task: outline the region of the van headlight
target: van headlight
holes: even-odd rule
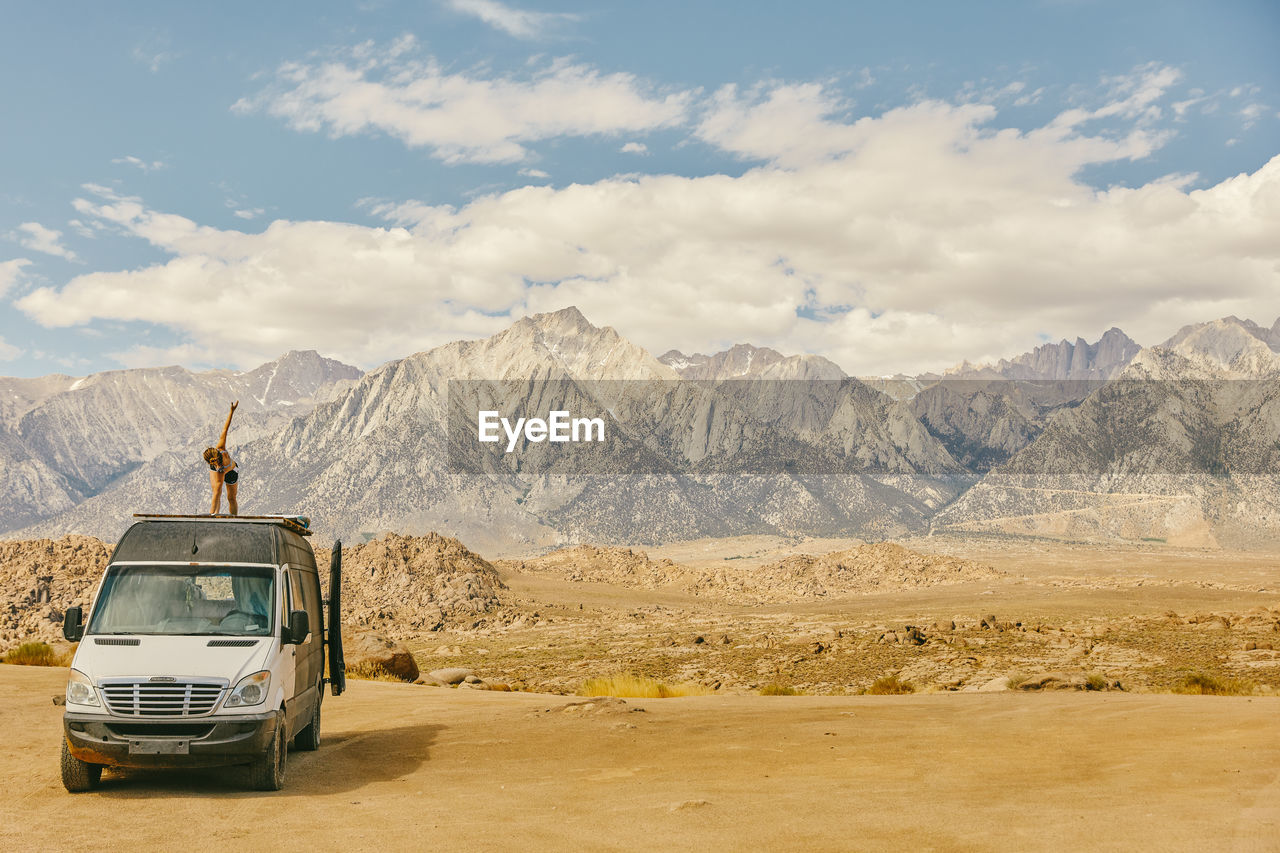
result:
[[[100,706],[100,701],[92,682],[85,674],[72,668],[66,689],[66,701],[68,705],[93,706]]]
[[[270,670],[263,670],[247,676],[239,681],[226,700],[223,707],[240,707],[251,706],[260,704],[266,699],[270,684]]]

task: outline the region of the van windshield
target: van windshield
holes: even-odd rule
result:
[[[148,565],[146,566],[109,566],[87,634],[146,634],[169,635],[210,634],[241,636],[261,636],[270,634],[273,626],[274,569],[253,567]]]

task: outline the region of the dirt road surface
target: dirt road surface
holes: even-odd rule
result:
[[[99,791],[66,794],[57,774],[61,710],[50,701],[63,690],[66,670],[0,666],[0,850],[167,850],[184,849],[367,850],[884,850],[1280,850],[1280,698],[1105,694],[952,694],[874,697],[716,696],[598,703],[562,696],[456,690],[355,681],[346,695],[325,701],[323,744],[316,753],[290,753],[286,789],[273,794],[246,791],[244,769],[105,774]]]

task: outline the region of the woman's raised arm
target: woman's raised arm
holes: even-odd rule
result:
[[[228,433],[234,413],[238,405],[238,401],[234,401],[230,406],[230,410],[220,436],[217,449],[225,451],[225,447]]]

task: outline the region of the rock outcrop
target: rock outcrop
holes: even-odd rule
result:
[[[347,669],[365,676],[383,674],[408,682],[416,680],[419,676],[419,669],[412,654],[404,644],[370,630],[361,630],[343,634],[343,654]]]
[[[57,540],[0,541],[0,650],[27,640],[61,641],[63,617],[67,607],[78,605],[86,608],[110,556],[111,547],[94,538],[70,534]]]
[[[378,539],[343,549],[343,620],[345,625],[372,629],[391,638],[399,638],[448,627],[469,627],[478,617],[499,607],[504,586],[495,567],[454,539],[433,533],[423,536],[407,536],[389,533]],[[329,551],[319,548],[316,559],[321,567],[329,565]]]

